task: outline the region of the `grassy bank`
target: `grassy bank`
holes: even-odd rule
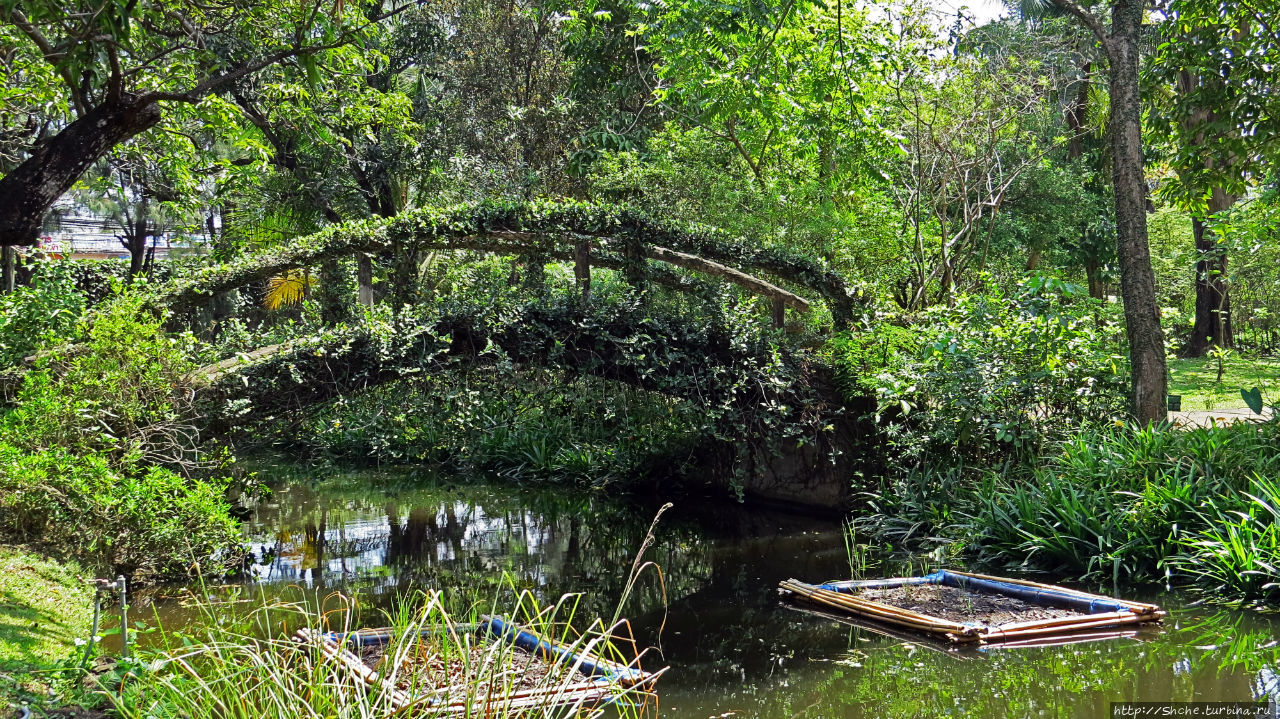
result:
[[[1212,357],[1171,359],[1169,363],[1170,375],[1169,393],[1182,396],[1182,410],[1217,410],[1246,407],[1239,390],[1259,387],[1266,398],[1280,397],[1280,358],[1243,356],[1229,353],[1223,360],[1221,381],[1218,377],[1218,360]]]
[[[39,691],[48,684],[39,672],[51,669],[74,654],[77,640],[86,638],[90,632],[93,592],[77,564],[56,562],[24,548],[0,545],[0,705],[5,705],[23,694]]]

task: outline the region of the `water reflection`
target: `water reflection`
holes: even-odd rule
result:
[[[1174,610],[1162,630],[1067,646],[992,650],[959,657],[779,604],[773,587],[783,578],[825,579],[849,574],[837,523],[685,498],[663,520],[647,557],[662,565],[664,584],[646,576],[625,608],[642,642],[659,646],[672,670],[662,681],[662,717],[688,719],[717,717],[816,718],[972,716],[1090,718],[1108,716],[1111,701],[1240,701],[1276,699],[1280,661],[1278,621],[1256,614],[1180,607],[1178,596],[1149,597]],[[567,592],[585,592],[584,614],[611,616],[657,503],[623,504],[591,494],[454,485],[408,475],[362,474],[317,481],[293,475],[259,506],[245,528],[257,559],[252,570],[266,593],[285,593],[295,585],[317,594],[335,590],[360,593],[373,607],[389,607],[396,597],[423,588],[442,588],[462,602],[491,600],[507,581],[552,601]]]

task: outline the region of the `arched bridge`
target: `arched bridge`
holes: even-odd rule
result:
[[[838,274],[813,259],[787,249],[759,247],[709,227],[666,222],[632,208],[586,203],[562,202],[488,203],[411,211],[388,220],[368,220],[344,223],[293,241],[279,249],[208,269],[161,292],[159,303],[177,311],[189,309],[215,293],[235,289],[296,268],[314,266],[332,258],[389,253],[394,259],[428,251],[463,250],[523,256],[532,264],[539,259],[574,262],[577,281],[589,294],[591,266],[622,270],[631,283],[651,282],[685,290],[691,285],[687,276],[671,271],[673,266],[723,280],[774,301],[775,309],[787,307],[804,313],[810,310],[812,300],[796,293],[805,292],[826,303],[838,328],[852,321],[861,294]]]
[[[335,397],[423,373],[499,361],[593,375],[699,403],[721,434],[739,437],[733,449],[748,494],[809,505],[842,506],[848,497],[858,432],[825,368],[809,353],[779,341],[775,334],[744,329],[711,310],[695,318],[644,301],[588,300],[591,265],[620,269],[630,281],[692,290],[689,277],[672,266],[727,281],[773,301],[776,320],[780,306],[803,312],[823,301],[839,324],[850,322],[858,296],[836,275],[807,258],[786,251],[757,249],[712,230],[667,225],[630,210],[575,203],[530,203],[417,211],[388,221],[350,223],[334,227],[273,252],[214,268],[161,291],[160,303],[179,310],[198,306],[206,297],[296,268],[313,266],[329,258],[366,253],[400,253],[427,250],[476,250],[575,263],[582,297],[548,296],[497,312],[465,304],[469,309],[411,308],[380,324],[344,326],[230,358],[198,370],[192,377],[212,416],[225,426],[250,411],[255,418],[286,417]]]

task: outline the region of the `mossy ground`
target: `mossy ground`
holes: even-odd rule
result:
[[[1216,358],[1175,359],[1170,361],[1170,393],[1182,396],[1182,410],[1218,410],[1246,407],[1239,390],[1257,387],[1261,389],[1265,401],[1272,403],[1280,402],[1280,357],[1250,357],[1237,354],[1229,354],[1224,360],[1222,381],[1218,382],[1218,364]]]
[[[60,563],[24,548],[0,545],[0,707],[4,707],[7,700],[24,691],[31,691],[44,682],[30,672],[48,669],[74,654],[76,638],[85,639],[90,631],[93,593],[77,565]]]

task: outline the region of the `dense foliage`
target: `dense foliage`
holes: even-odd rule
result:
[[[1273,400],[1270,387],[1227,387],[1231,359],[1280,345],[1274,150],[1274,37],[1252,32],[1251,5],[1179,0],[1152,16],[1137,1],[1024,3],[1017,14],[979,27],[911,0],[876,5],[798,1],[733,4],[612,0],[334,4],[65,3],[0,1],[0,244],[20,247],[64,232],[76,212],[92,212],[130,262],[19,260],[15,288],[0,297],[0,363],[9,401],[0,425],[11,493],[0,499],[17,536],[67,545],[59,529],[80,517],[95,527],[92,554],[107,564],[168,572],[189,560],[234,555],[225,464],[231,450],[269,445],[336,461],[419,461],[597,485],[708,463],[746,473],[749,458],[820,448],[825,468],[854,453],[880,460],[848,481],[872,490],[882,530],[966,531],[991,551],[1093,573],[1116,560],[1128,575],[1149,576],[1178,552],[1203,552],[1202,569],[1244,557],[1268,567],[1269,505],[1274,449],[1241,430],[1204,430],[1204,441],[1257,450],[1225,484],[1180,467],[1177,452],[1201,453],[1200,433],[1113,426],[1165,417],[1167,355],[1211,356],[1220,369],[1213,395]],[[835,438],[859,418],[878,424],[873,436]],[[1197,528],[1160,537],[1153,523]]]
[[[25,376],[14,403],[0,418],[0,514],[7,537],[79,554],[94,563],[132,572],[170,574],[184,572],[216,555],[222,563],[235,560],[237,536],[226,495],[228,480],[209,474],[221,464],[200,445],[185,376],[192,366],[180,339],[166,333],[161,319],[144,312],[142,294],[122,294],[74,324],[69,335],[80,342],[48,349]],[[64,288],[64,298],[79,296]]]

